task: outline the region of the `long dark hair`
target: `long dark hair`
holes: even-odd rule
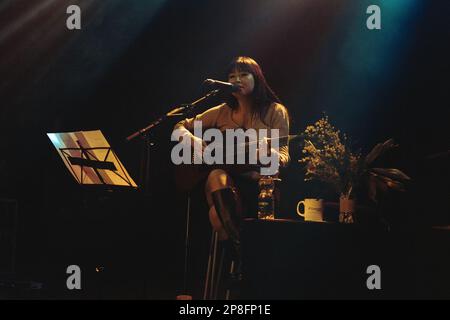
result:
[[[279,99],[268,84],[264,76],[261,68],[255,60],[249,57],[243,56],[238,56],[232,60],[227,69],[227,76],[236,69],[239,72],[248,72],[252,74],[255,81],[254,88],[251,94],[253,105],[252,116],[258,115],[262,122],[263,121],[269,107],[275,102],[281,103]],[[230,94],[225,101],[230,108],[234,109],[238,107],[238,101],[234,96]]]

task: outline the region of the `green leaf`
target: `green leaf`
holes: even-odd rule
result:
[[[371,175],[368,179],[368,195],[370,199],[376,203],[377,203],[376,194],[377,196],[377,187],[376,178],[372,176]]]
[[[388,187],[385,180],[380,176],[375,173],[371,172],[369,172],[370,176],[369,178],[374,178],[372,179],[376,182],[377,188],[381,189],[384,193],[385,192],[388,190]]]
[[[374,161],[377,158],[381,151],[382,146],[383,145],[379,143],[374,147],[366,157],[366,164],[368,165]]]
[[[383,192],[387,192],[388,190],[388,188],[385,182],[380,179],[376,178],[375,180],[376,182],[377,188],[381,190]]]
[[[401,171],[397,169],[393,168],[373,168],[370,170],[380,175],[386,176],[392,179],[396,180],[407,181],[412,179]]]
[[[404,187],[402,183],[398,181],[395,181],[389,177],[377,175],[378,179],[384,182],[387,188],[391,188],[400,191],[405,191]]]
[[[372,163],[374,161],[380,156],[388,150],[398,146],[394,144],[394,140],[392,139],[388,139],[388,140],[381,144],[380,143],[375,146],[372,150],[366,157],[366,164],[368,165]]]

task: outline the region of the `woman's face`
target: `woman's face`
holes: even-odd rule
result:
[[[232,93],[235,97],[249,95],[251,94],[254,88],[255,84],[254,76],[250,73],[245,71],[233,70],[228,76],[228,82],[238,85],[240,89],[239,91]]]

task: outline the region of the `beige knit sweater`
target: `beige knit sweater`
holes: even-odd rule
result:
[[[215,107],[211,108],[200,114],[192,118],[186,119],[177,123],[174,129],[186,129],[192,133],[194,129],[194,121],[202,121],[202,129],[217,128],[223,132],[227,129],[237,129],[241,127],[232,119],[232,110],[227,104],[223,103]],[[269,108],[263,121],[257,116],[253,117],[250,124],[247,128],[241,128],[245,130],[251,128],[256,129],[258,135],[258,129],[268,129],[268,137],[270,137],[270,129],[279,129],[279,137],[285,137],[289,135],[289,118],[287,110],[283,105],[274,102]],[[280,139],[279,144],[279,155],[280,167],[286,167],[290,160],[288,145],[288,139]]]

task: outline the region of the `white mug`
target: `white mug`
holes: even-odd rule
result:
[[[297,214],[302,217],[303,217],[305,221],[310,221],[323,222],[323,214],[324,210],[323,199],[304,199],[306,200],[299,201],[297,205]],[[304,208],[304,212],[300,212],[300,207],[303,203]]]

